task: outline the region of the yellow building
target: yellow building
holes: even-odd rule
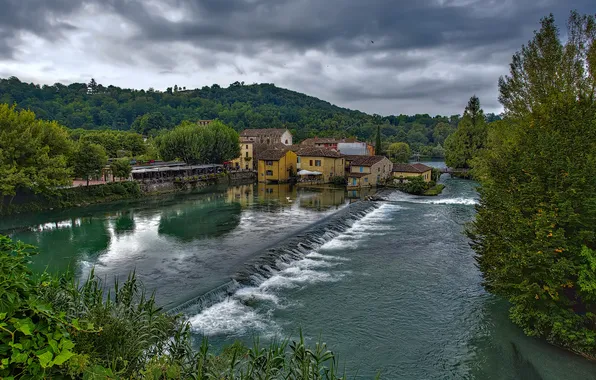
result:
[[[342,155],[337,151],[325,148],[315,147],[303,147],[297,151],[298,158],[297,161],[297,166],[300,176],[300,171],[317,172],[322,174],[314,176],[316,177],[320,177],[319,182],[324,183],[331,182],[331,179],[336,176],[344,176],[345,168],[344,159]],[[312,175],[307,176],[312,178]]]
[[[392,171],[392,175],[395,182],[401,182],[405,181],[409,178],[416,177],[422,177],[425,182],[430,182],[432,178],[432,168],[426,165],[419,163],[410,164],[402,163],[394,163]]]
[[[240,149],[241,153],[239,158],[232,160],[232,167],[239,169],[243,169],[247,170],[254,169],[254,143],[248,139],[242,138],[240,140]]]
[[[278,183],[283,182],[287,182],[291,177],[295,176],[297,168],[297,154],[288,149],[282,150],[274,149],[270,149],[259,154],[258,167],[258,182],[274,182]]]
[[[373,187],[379,185],[384,184],[391,175],[393,164],[386,156],[360,156],[350,157],[350,166],[347,181],[348,188],[352,188]]]

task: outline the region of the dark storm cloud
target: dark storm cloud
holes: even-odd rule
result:
[[[10,58],[18,48],[20,34],[24,32],[29,32],[50,40],[56,40],[77,28],[66,19],[83,5],[83,2],[67,0],[0,0],[0,58]]]
[[[101,15],[116,17],[130,27],[126,36],[90,37],[98,45],[99,59],[109,62],[156,67],[155,74],[166,75],[200,69],[210,72],[204,78],[217,73],[227,64],[240,80],[253,74],[281,85],[294,85],[297,91],[310,91],[333,102],[343,102],[358,106],[359,101],[368,106],[374,100],[378,105],[374,112],[398,112],[399,102],[428,100],[428,108],[436,105],[442,110],[457,107],[473,92],[488,97],[484,103],[496,110],[496,83],[498,76],[506,72],[511,55],[531,37],[531,31],[538,28],[540,18],[552,12],[562,26],[571,9],[593,13],[593,0],[269,0],[44,0],[0,0],[0,60],[16,56],[17,41],[23,32],[32,33],[48,41],[57,41],[84,28],[86,20]]]

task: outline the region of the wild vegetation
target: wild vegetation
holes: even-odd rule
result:
[[[596,23],[594,16],[585,16],[572,12],[568,24],[567,42],[562,43],[553,16],[544,18],[533,39],[513,56],[509,74],[499,80],[500,100],[505,110],[505,119],[489,126],[486,146],[471,162],[475,176],[481,183],[477,217],[469,231],[487,290],[507,298],[511,302],[510,316],[528,335],[542,337],[551,342],[592,358],[596,358],[596,190]]]
[[[191,90],[176,86],[165,91],[124,89],[113,86],[104,86],[93,81],[88,84],[76,83],[67,86],[59,83],[49,86],[24,83],[16,77],[6,79],[0,79],[0,103],[15,104],[21,109],[29,109],[43,120],[53,120],[72,129],[135,131],[144,135],[154,136],[163,130],[169,130],[185,121],[194,121],[202,119],[218,119],[238,131],[248,128],[279,128],[286,127],[291,130],[297,142],[309,137],[356,137],[363,141],[374,142],[379,128],[383,144],[402,142],[408,143],[413,150],[425,156],[443,157],[444,140],[458,125],[461,116],[400,115],[384,117],[338,107],[313,97],[267,84],[246,85],[237,81],[225,89],[217,85]],[[486,118],[489,122],[500,117],[490,113]]]
[[[445,161],[447,166],[453,168],[458,168],[469,169],[472,164],[472,160],[485,147],[487,132],[486,121],[483,110],[481,109],[479,98],[473,95],[470,99],[465,109],[463,117],[454,133],[449,135],[445,140]]]
[[[197,350],[193,349],[190,337],[190,327],[181,315],[167,315],[144,290],[133,272],[124,283],[115,283],[113,289],[107,291],[101,281],[92,273],[82,285],[71,279],[53,277],[46,274],[36,277],[28,267],[29,259],[36,253],[35,248],[0,235],[0,282],[5,285],[0,288],[0,376],[4,379],[78,378],[89,379],[126,379],[133,378],[158,379],[342,379],[346,377],[339,372],[336,356],[320,343],[311,348],[307,347],[301,334],[298,340],[273,341],[270,345],[262,345],[257,339],[251,348],[236,342],[216,355],[212,353],[206,339]]]

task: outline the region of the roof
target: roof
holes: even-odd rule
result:
[[[307,157],[322,157],[339,158],[343,156],[337,151],[321,147],[307,146],[308,147],[303,147],[297,150],[296,152],[298,156]]]
[[[271,136],[279,136],[283,135],[286,131],[289,131],[287,129],[265,128],[263,129],[247,129],[243,130],[240,134],[241,137],[250,137]]]
[[[419,163],[412,164],[402,163],[394,163],[392,172],[396,172],[417,173],[423,173],[427,171],[432,170],[432,168],[426,165]]]
[[[351,159],[351,164],[357,166],[371,166],[387,158],[384,156],[376,155],[374,156],[356,156],[356,158]]]
[[[356,142],[356,138],[320,138],[317,137],[313,138],[307,138],[300,144],[305,145],[326,144],[333,144],[343,142]]]
[[[265,151],[260,154],[258,159],[261,160],[277,161],[278,160],[285,156],[288,151],[291,151],[288,149],[270,149]]]
[[[348,177],[355,178],[359,178],[364,177],[372,174],[370,173],[350,173],[349,172]]]

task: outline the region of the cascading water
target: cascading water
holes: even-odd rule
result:
[[[256,253],[253,259],[247,262],[229,281],[202,295],[185,302],[170,310],[171,313],[182,313],[186,315],[195,315],[207,308],[227,299],[238,292],[242,295],[241,288],[257,287],[281,271],[286,270],[290,264],[305,259],[308,255],[316,253],[314,250],[322,246],[350,228],[357,221],[379,206],[379,202],[361,201],[353,204],[323,220],[309,227],[263,251]],[[317,263],[311,261],[311,265],[322,265]]]

